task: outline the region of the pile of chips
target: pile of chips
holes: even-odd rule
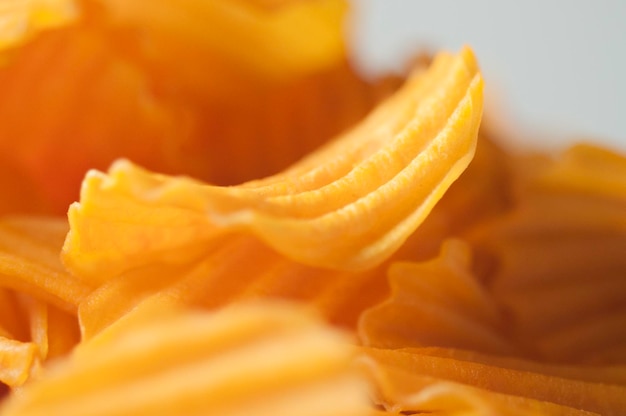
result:
[[[79,0],[10,1],[0,6],[0,60],[0,415],[268,415],[355,416],[397,414],[484,415],[620,415],[626,407],[626,157],[590,144],[577,144],[557,155],[507,153],[506,140],[483,123],[483,78],[471,48],[417,59],[407,75],[365,80],[350,66],[343,30],[349,6],[343,0]]]

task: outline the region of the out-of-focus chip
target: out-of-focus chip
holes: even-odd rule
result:
[[[76,18],[77,14],[77,6],[75,0],[3,0],[0,4],[0,51],[7,48],[24,41],[28,37],[44,29],[57,27],[66,24]]]
[[[123,328],[112,327],[93,340],[82,345],[69,357],[52,368],[19,395],[12,397],[2,409],[4,415],[29,415],[61,413],[65,415],[120,415],[124,414],[185,415],[217,414],[226,415],[268,415],[283,414],[357,416],[369,414],[364,382],[351,368],[350,363],[353,352],[344,335],[328,328],[304,310],[285,304],[262,303],[231,306],[215,314],[175,311],[147,311],[140,308],[129,317],[131,322],[119,321]]]

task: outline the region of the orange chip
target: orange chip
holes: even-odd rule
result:
[[[265,303],[230,307],[216,314],[162,311],[157,321],[151,311],[143,319],[141,307],[135,314],[135,320],[118,329],[111,327],[113,338],[106,331],[97,338],[80,346],[70,357],[45,373],[41,379],[7,402],[2,410],[5,415],[62,413],[66,415],[112,415],[134,413],[161,415],[182,414],[267,415],[296,413],[307,415],[369,415],[363,382],[349,366],[352,351],[344,335],[329,329],[305,311],[288,305]]]
[[[39,364],[39,359],[37,346],[33,343],[14,340],[6,337],[0,334],[0,385],[5,384],[10,387],[18,387],[25,383],[32,373],[37,371]]]
[[[7,197],[0,201],[0,213],[24,213],[65,214],[68,205],[77,199],[81,179],[89,168],[104,169],[114,160],[123,156],[156,171],[172,174],[186,174],[214,183],[231,184],[275,173],[360,119],[379,99],[398,84],[363,81],[348,64],[343,45],[344,0],[317,0],[284,4],[275,11],[260,11],[245,2],[221,4],[159,2],[165,9],[165,26],[183,37],[160,36],[161,31],[133,25],[133,18],[116,22],[106,10],[139,7],[143,14],[156,9],[157,3],[129,5],[123,2],[82,1],[77,20],[35,37],[7,54],[5,65],[0,66],[0,136],[7,140],[0,140],[0,192]],[[281,56],[293,64],[291,69],[265,56],[254,58],[261,64],[275,65],[275,78],[260,74],[261,69],[246,65],[248,60],[224,67],[224,56],[255,55],[258,49],[223,42],[228,37],[250,37],[264,43],[269,54]],[[26,11],[60,8],[71,3],[67,0],[10,1],[8,7]],[[276,32],[296,30],[283,38],[294,42],[298,55],[285,50],[285,42],[273,42]],[[166,12],[170,8],[187,11],[194,25],[177,26],[176,13]],[[310,42],[311,32],[302,30],[304,25],[315,28],[328,42]],[[239,12],[253,16],[259,25],[250,33]],[[208,20],[221,23],[217,31],[209,42],[206,33]],[[189,50],[187,40],[199,48]],[[230,85],[227,93],[217,91]]]
[[[539,169],[518,176],[519,185],[518,206],[509,214],[477,227],[467,235],[487,261],[492,263],[491,269],[484,277],[496,302],[507,312],[511,321],[509,330],[533,354],[544,359],[568,362],[594,361],[599,362],[623,362],[626,342],[624,299],[626,295],[626,262],[623,254],[626,250],[626,221],[624,200],[619,189],[626,160],[607,151],[584,146],[576,146],[554,161],[543,160]],[[528,160],[521,160],[521,167],[528,166]]]
[[[597,413],[523,397],[478,389],[474,387],[455,382],[438,380],[428,376],[413,373],[399,369],[386,369],[385,372],[378,372],[377,379],[381,387],[381,405],[389,409],[392,414],[411,414],[415,413],[438,414],[452,416],[480,416],[484,415],[523,416],[531,414],[545,416],[597,416]],[[408,390],[405,386],[411,386]]]
[[[275,176],[234,187],[207,186],[183,177],[173,178],[152,174],[122,160],[114,164],[107,175],[91,172],[85,180],[80,204],[73,205],[69,213],[71,228],[64,250],[64,261],[74,273],[97,281],[157,258],[172,255],[177,262],[195,255],[216,236],[240,230],[250,230],[279,252],[296,261],[315,266],[344,269],[363,269],[377,265],[394,253],[425,217],[448,187],[460,174],[472,158],[478,125],[482,111],[482,82],[471,51],[467,49],[455,57],[443,54],[423,76],[418,75],[358,127],[284,172]],[[436,102],[438,111],[431,111]]]
[[[75,315],[68,314],[27,295],[20,294],[13,299],[15,304],[14,315],[10,316],[15,324],[26,326],[26,328],[20,328],[20,332],[17,336],[0,326],[0,382],[4,383],[14,389],[21,387],[25,382],[38,376],[41,366],[49,359],[68,353],[79,341],[78,323]],[[23,320],[27,322],[15,322]],[[22,333],[23,329],[28,333]]]
[[[0,333],[7,338],[23,341],[28,339],[28,327],[27,318],[23,313],[16,295],[14,291],[0,286]]]
[[[600,371],[602,381],[584,379],[587,371],[593,375],[594,369],[580,368],[576,377],[570,372],[557,369],[557,374],[550,374],[550,366],[545,370],[540,364],[521,369],[502,364],[501,360],[488,358],[482,363],[445,354],[423,354],[421,349],[392,350],[366,349],[364,362],[379,386],[380,400],[388,406],[407,411],[422,411],[435,410],[423,392],[443,384],[451,388],[443,401],[436,402],[436,406],[449,406],[447,410],[462,410],[468,406],[467,399],[469,394],[470,403],[483,403],[478,409],[494,411],[498,414],[526,414],[522,410],[531,414],[562,415],[607,414],[618,414],[626,405],[626,386],[623,375],[624,368],[618,370],[609,368]],[[605,376],[612,372],[617,375],[614,382]],[[459,401],[463,407],[458,409]]]
[[[177,414],[349,416],[422,413],[448,415],[618,415],[626,409],[626,158],[602,148],[580,143],[558,156],[513,156],[501,149],[488,129],[479,130],[483,106],[483,78],[470,48],[455,55],[442,53],[426,65],[423,58],[400,89],[400,77],[366,82],[350,66],[344,38],[345,0],[243,0],[197,2],[193,0],[79,0],[80,11],[71,0],[8,1],[0,5],[0,138],[0,213],[61,213],[77,196],[79,180],[89,168],[79,198],[65,219],[17,216],[0,218],[0,414],[5,415],[68,415]],[[356,332],[362,344],[355,369],[355,341],[336,327]],[[368,379],[374,404],[367,401]]]
[[[517,349],[506,336],[503,330],[506,323],[495,302],[470,272],[470,251],[468,246],[459,241],[451,240],[446,242],[439,257],[431,261],[420,263],[392,263],[388,273],[393,296],[388,300],[364,312],[361,316],[359,324],[359,334],[364,345],[394,349],[399,348],[419,346],[433,346],[463,348],[500,354],[514,353]]]
[[[621,158],[601,150],[576,147],[559,159],[518,159],[513,162],[529,168],[533,162],[534,170],[513,171],[510,180],[516,190],[510,211],[475,222],[465,234],[478,251],[477,264],[469,265],[467,245],[446,245],[440,258],[422,263],[396,263],[390,270],[393,298],[363,313],[359,328],[365,343],[377,347],[364,349],[368,357],[365,361],[379,390],[379,400],[391,409],[417,412],[434,411],[506,414],[619,414],[625,405],[624,338],[626,325],[622,304],[626,294],[623,276],[626,269],[623,257],[626,241],[621,193],[615,191],[621,182]],[[493,338],[506,341],[494,348]],[[613,168],[604,170],[600,161]],[[410,346],[425,346],[430,348],[404,348]]]
[[[0,285],[21,291],[50,303],[65,311],[74,312],[82,298],[91,290],[89,286],[66,271],[59,258],[59,251],[68,228],[66,220],[53,218],[21,217],[8,217],[0,220]]]
[[[64,25],[73,20],[77,14],[77,8],[75,0],[32,0],[28,1],[18,0],[4,0],[0,5],[0,20],[2,24],[0,27],[0,51],[21,42],[26,38],[39,31]]]
[[[173,305],[207,309],[217,309],[235,301],[266,298],[299,301],[308,304],[329,321],[342,327],[353,329],[361,311],[381,300],[387,292],[387,285],[384,273],[384,266],[363,272],[350,272],[332,271],[303,265],[281,256],[253,237],[247,236],[233,236],[222,240],[220,245],[206,254],[203,259],[188,264],[176,265],[158,262],[133,269],[105,282],[85,298],[78,307],[83,339],[89,339],[113,323],[121,319],[145,299],[164,307]]]
[[[291,1],[269,11],[264,8],[255,7],[247,1],[213,2],[178,1],[160,0],[145,2],[138,1],[98,0],[104,10],[112,16],[113,24],[122,26],[139,27],[150,42],[142,42],[141,52],[149,62],[157,62],[168,71],[171,76],[190,88],[214,94],[225,89],[228,94],[241,87],[237,82],[246,84],[249,78],[274,79],[284,80],[332,66],[345,56],[343,21],[347,7],[345,0],[333,0]],[[179,62],[195,62],[195,65],[178,65]]]

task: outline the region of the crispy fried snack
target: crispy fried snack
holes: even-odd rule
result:
[[[418,60],[409,76],[364,81],[350,65],[344,36],[345,0],[75,0],[4,1],[0,7],[0,213],[22,213],[0,219],[0,415],[65,415],[180,414],[353,416],[400,414],[477,415],[622,415],[626,407],[626,157],[582,143],[556,156],[509,154],[501,137],[480,124],[483,105],[482,77],[471,49]],[[76,198],[68,218],[31,217],[23,214],[63,212]]]
[[[19,395],[13,397],[1,409],[3,415],[35,415],[54,414],[75,415],[116,415],[139,414],[164,415],[243,415],[247,414],[268,415],[295,413],[314,416],[364,416],[370,414],[363,382],[350,366],[352,352],[344,335],[327,327],[305,310],[289,305],[262,304],[232,305],[216,314],[158,309],[158,311],[139,308],[127,321],[120,322],[122,328],[112,327],[99,337],[78,347],[68,358],[57,363]]]

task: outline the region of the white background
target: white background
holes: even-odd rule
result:
[[[442,48],[455,51],[465,44],[469,44],[477,55],[485,78],[488,103],[487,111],[505,124],[520,146],[558,149],[575,140],[593,140],[626,153],[626,1],[614,0],[499,0],[353,0],[352,34],[357,61],[373,74],[401,68],[415,52],[426,49],[434,51]]]

